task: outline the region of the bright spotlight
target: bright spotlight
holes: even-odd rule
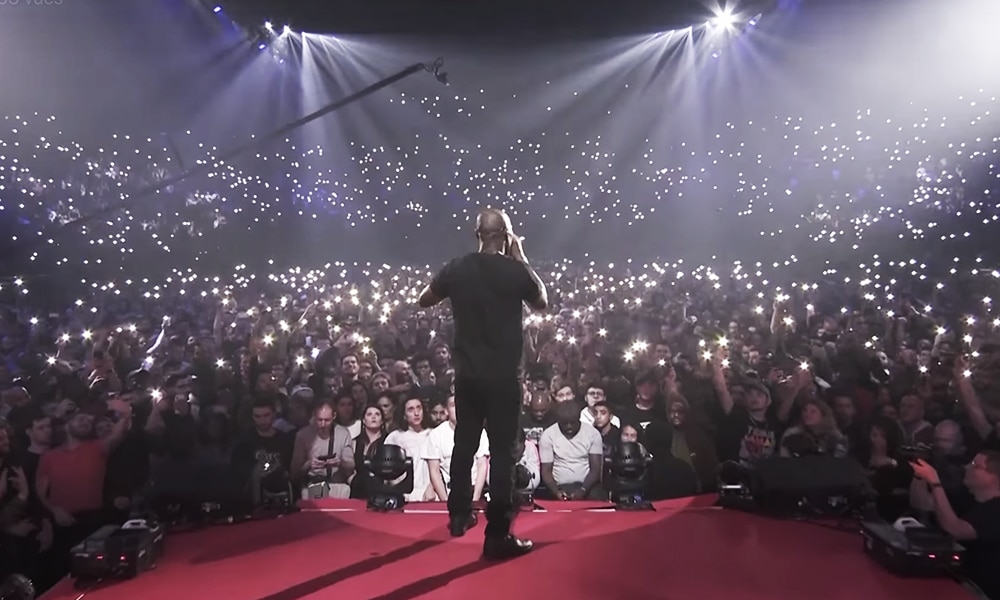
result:
[[[283,28],[282,34],[285,35],[291,34],[292,30],[289,25],[285,25]]]
[[[273,25],[270,21],[266,21],[264,25],[265,29],[270,32],[273,32]]]
[[[737,22],[737,18],[729,8],[724,8],[717,11],[715,17],[712,22],[713,25],[723,27],[728,29],[734,26]]]
[[[263,42],[258,45],[258,49],[262,51],[266,49],[267,45]]]
[[[213,12],[217,14],[221,12],[222,11],[222,7],[218,5],[217,5],[213,8]]]

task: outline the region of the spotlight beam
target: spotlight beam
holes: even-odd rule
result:
[[[440,58],[432,63],[417,63],[312,113],[221,154],[213,162],[206,161],[156,183],[133,192],[126,198],[94,213],[79,218],[42,233],[27,243],[11,247],[9,253],[25,251],[56,235],[69,228],[81,226],[128,207],[134,202],[163,190],[195,175],[209,172],[220,162],[228,161],[277,139],[307,124],[366,97],[420,71],[432,72],[440,82],[444,75],[439,71],[444,61]]]

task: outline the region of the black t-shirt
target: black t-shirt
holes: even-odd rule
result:
[[[727,460],[736,460],[747,465],[759,459],[777,455],[781,437],[782,425],[770,412],[760,421],[754,418],[742,407],[734,407],[729,415],[725,417],[719,434],[720,456]]]
[[[669,454],[672,452],[673,435],[674,435],[673,426],[666,420],[657,420],[650,423],[644,433],[644,441],[647,447],[654,456],[665,452]]]
[[[616,413],[620,418],[622,425],[631,425],[645,431],[652,422],[656,422],[667,423],[666,409],[661,401],[655,401],[650,409],[643,409],[637,406],[634,402],[618,410]]]
[[[931,460],[931,464],[938,473],[940,481],[952,508],[957,514],[961,515],[973,507],[975,500],[964,483],[966,466],[972,457],[964,455],[945,457],[935,455]]]
[[[975,583],[991,598],[1000,598],[1000,526],[1000,497],[983,502],[977,502],[960,517],[972,526],[978,536],[975,541],[961,542],[966,549],[962,567],[964,574]]]
[[[149,441],[145,432],[138,429],[129,429],[119,443],[108,455],[104,486],[105,500],[110,503],[114,498],[124,497],[128,498],[141,489],[149,478],[150,472],[150,452]]]
[[[602,433],[602,440],[605,457],[613,456],[617,451],[621,442],[621,433],[619,428],[611,425],[606,432]]]
[[[255,465],[262,460],[268,463],[280,463],[286,472],[290,471],[294,442],[294,435],[287,432],[277,431],[271,436],[261,436],[255,431],[242,439],[236,448],[233,462],[245,466]]]
[[[34,453],[27,450],[24,450],[13,454],[12,464],[16,466],[20,466],[23,470],[33,494],[35,493],[35,486],[38,466],[40,461],[41,454]]]
[[[454,346],[453,354],[457,376],[466,378],[499,380],[516,377],[523,351],[522,302],[535,302],[541,293],[523,263],[502,255],[476,252],[452,260],[435,276],[430,285],[432,292],[439,297],[450,299],[455,323]]]
[[[541,435],[544,430],[557,422],[555,416],[550,412],[545,415],[541,421],[536,421],[531,414],[522,411],[519,420],[519,425],[525,433],[526,441],[531,441],[537,444]]]
[[[198,435],[198,423],[191,415],[179,415],[171,411],[163,413],[164,428],[162,442],[167,455],[175,459],[183,460],[192,457],[197,449]]]

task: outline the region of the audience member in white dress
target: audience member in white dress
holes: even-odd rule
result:
[[[414,487],[412,492],[405,499],[410,502],[417,502],[431,500],[435,497],[434,492],[430,485],[427,463],[423,458],[427,437],[431,431],[424,426],[424,413],[422,400],[415,398],[409,398],[404,405],[404,428],[393,431],[388,435],[385,441],[385,445],[396,445],[402,448],[407,457],[412,458],[414,474]]]

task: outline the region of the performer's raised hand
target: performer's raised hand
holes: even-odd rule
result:
[[[509,248],[508,252],[510,257],[522,262],[527,262],[527,260],[523,250],[522,239],[514,233],[508,234],[509,244]]]

